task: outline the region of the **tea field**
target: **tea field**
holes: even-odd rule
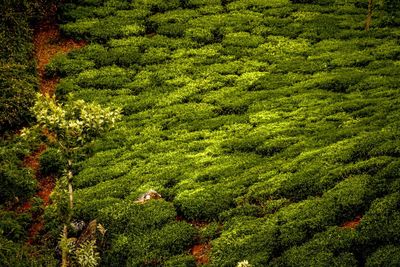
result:
[[[375,3],[371,29],[364,31],[368,0],[317,0],[313,2],[280,0],[81,0],[67,1],[58,8],[62,34],[88,43],[85,47],[56,57],[46,67],[46,75],[61,77],[55,96],[61,101],[80,99],[122,109],[123,118],[116,127],[92,145],[89,157],[83,157],[76,166],[74,219],[87,222],[96,218],[107,230],[104,249],[101,253],[100,266],[198,266],[200,261],[191,253],[194,245],[202,244],[208,246],[206,266],[235,266],[244,260],[253,266],[396,266],[400,264],[400,16],[400,2],[395,0]],[[47,230],[60,234],[55,204],[46,208]],[[156,190],[162,197],[142,204],[135,201],[148,190]]]

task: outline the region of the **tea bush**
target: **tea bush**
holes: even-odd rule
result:
[[[214,220],[218,219],[218,215],[223,211],[229,209],[233,204],[233,199],[232,192],[226,189],[222,190],[220,188],[213,186],[215,187],[208,187],[192,190],[184,191],[176,196],[174,203],[177,207],[179,211],[181,211],[185,218],[193,220]]]
[[[399,213],[397,208],[398,206],[400,197],[397,192],[388,195],[382,198],[379,198],[374,201],[373,202],[370,208],[366,213],[360,225],[360,234],[365,245],[370,246],[375,246],[375,247],[379,244],[396,244],[399,239],[399,235],[396,229],[399,222]]]
[[[43,7],[39,1],[24,1],[20,2],[8,1],[3,3],[0,13],[0,111],[0,134],[3,135],[8,132],[9,133],[26,125],[32,121],[29,109],[33,104],[34,94],[37,88],[37,79],[35,75],[35,69],[32,60],[33,56],[32,33],[29,23],[37,19],[43,15],[41,8]]]
[[[0,152],[0,173],[2,178],[0,182],[0,188],[2,193],[0,197],[0,203],[3,203],[7,201],[14,201],[20,199],[26,199],[30,197],[35,192],[37,184],[36,180],[33,179],[33,173],[28,169],[23,167],[23,163],[21,159],[17,157],[18,149],[11,146],[7,146],[6,144],[2,144]]]
[[[308,242],[300,246],[296,246],[284,252],[282,256],[273,262],[272,266],[332,266],[354,266],[358,264],[357,257],[351,252],[356,250],[352,247],[356,244],[357,234],[353,230],[345,229],[341,229],[337,227],[333,227],[322,233],[317,234]]]
[[[400,249],[398,246],[392,245],[387,245],[389,246],[384,246],[379,248],[367,259],[365,267],[366,266],[370,267],[377,266],[393,266],[397,264],[400,260]]]
[[[377,262],[378,258],[370,258],[379,247],[390,255],[392,246],[396,245],[396,193],[400,187],[398,176],[398,130],[399,126],[397,30],[386,22],[379,4],[374,11],[373,28],[364,32],[366,5],[341,1],[317,1],[313,3],[292,3],[286,0],[266,1],[252,0],[100,1],[80,1],[65,7],[68,24],[61,27],[67,35],[90,40],[91,45],[54,60],[47,69],[64,76],[57,88],[57,96],[74,91],[74,97],[123,108],[124,118],[117,128],[92,144],[93,156],[81,162],[76,179],[76,216],[88,220],[95,217],[108,229],[110,234],[103,256],[103,266],[194,265],[194,258],[187,253],[195,240],[212,243],[209,266],[234,266],[245,259],[255,266],[328,265],[351,266]],[[134,201],[149,189],[156,190],[163,198],[139,204]],[[177,216],[179,220],[212,223],[196,232],[187,222],[176,222]],[[361,223],[353,230],[340,226],[361,216]],[[378,210],[385,210],[385,218],[377,216]]]
[[[47,149],[43,154],[42,153],[39,159],[40,165],[40,171],[41,175],[47,176],[48,175],[53,175],[60,176],[65,169],[66,163],[66,161],[59,150],[54,148],[49,148],[51,149]]]

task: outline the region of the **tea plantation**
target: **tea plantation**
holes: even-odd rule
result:
[[[96,218],[107,230],[100,262],[100,266],[195,266],[200,264],[191,253],[194,244],[207,244],[211,246],[206,266],[235,266],[245,259],[253,266],[400,266],[400,11],[400,1],[392,0],[375,3],[370,31],[364,31],[368,0],[325,0],[303,1],[273,0],[70,0],[61,5],[59,16],[62,34],[89,42],[84,48],[55,57],[46,67],[46,75],[62,77],[55,93],[60,101],[73,101],[67,96],[122,109],[123,117],[115,129],[93,143],[89,157],[82,157],[76,167],[74,219],[88,222]],[[46,229],[58,237],[61,231],[55,204],[45,210]],[[156,190],[163,198],[138,204],[137,198],[149,190]],[[353,227],[346,226],[359,218]]]

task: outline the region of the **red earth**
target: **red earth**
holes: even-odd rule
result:
[[[343,228],[354,229],[360,224],[362,217],[363,216],[359,215],[357,216],[356,216],[354,220],[348,221],[342,224],[341,227]]]

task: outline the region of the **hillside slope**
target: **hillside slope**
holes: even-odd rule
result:
[[[96,218],[108,229],[108,250],[101,255],[103,266],[196,266],[191,250],[194,244],[211,244],[208,265],[213,266],[234,266],[245,259],[254,266],[383,266],[400,263],[400,211],[400,109],[399,86],[400,62],[399,29],[382,10],[377,9],[369,32],[364,31],[366,8],[363,2],[345,1],[325,1],[318,4],[293,4],[285,0],[172,0],[168,1],[156,0],[83,0],[78,4],[63,4],[62,18],[66,23],[61,28],[66,35],[87,40],[90,44],[82,49],[57,57],[46,67],[47,75],[63,76],[55,94],[62,99],[71,91],[78,98],[123,108],[124,118],[117,128],[93,146],[94,155],[81,163],[76,181],[76,217],[87,221]],[[140,204],[134,201],[150,188],[160,193],[163,198]]]

